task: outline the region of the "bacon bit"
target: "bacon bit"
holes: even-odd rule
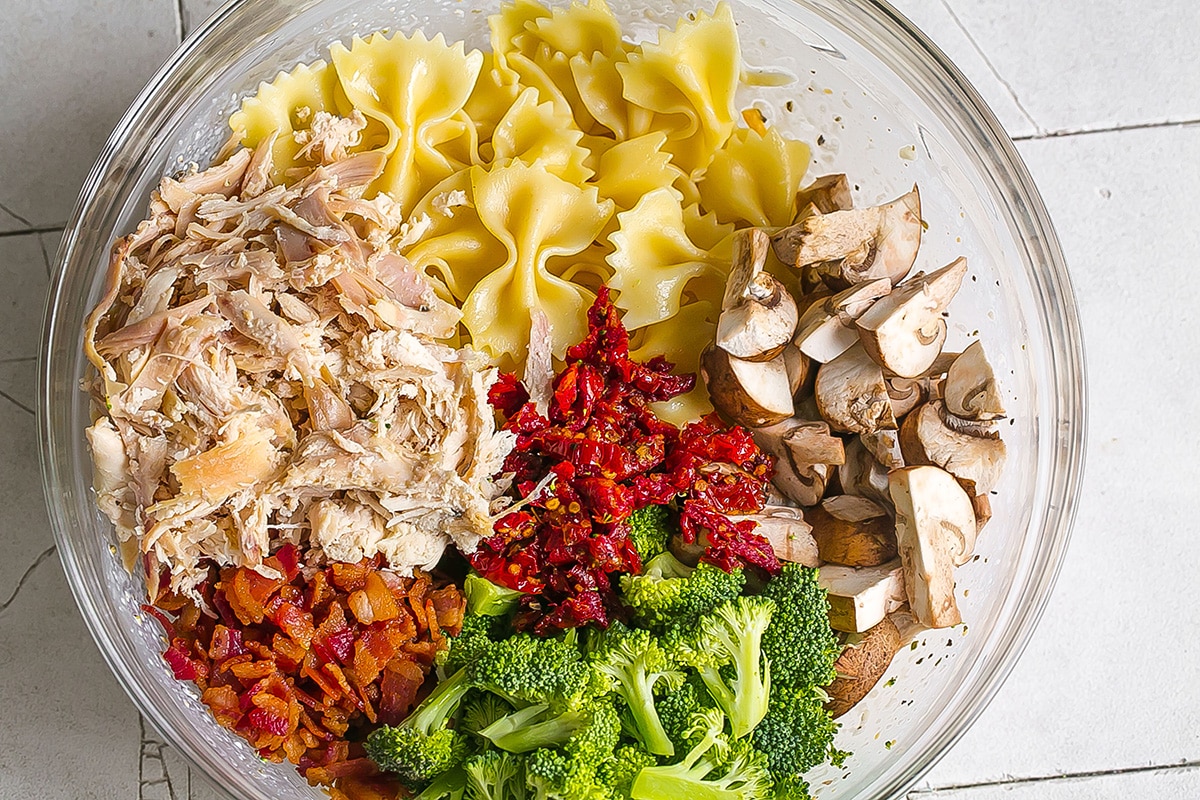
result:
[[[748,526],[737,526],[724,515],[752,513],[764,507],[772,463],[742,427],[726,428],[715,414],[681,430],[657,417],[650,405],[689,391],[696,384],[694,375],[673,375],[671,364],[661,357],[640,364],[629,357],[629,337],[604,286],[588,313],[589,329],[583,341],[567,349],[566,367],[556,376],[547,417],[539,414],[532,403],[516,404],[529,393],[511,376],[504,377],[490,396],[496,409],[508,417],[504,429],[517,434],[517,444],[506,460],[504,470],[513,474],[519,508],[496,520],[493,535],[468,557],[473,567],[490,580],[525,593],[515,625],[542,635],[588,624],[606,627],[612,617],[625,613],[613,585],[613,574],[641,572],[642,564],[628,537],[628,518],[633,511],[652,504],[674,504],[681,509],[681,524],[691,530],[702,520],[723,520],[704,558],[727,570],[748,565],[770,575],[780,568],[768,544]],[[713,467],[737,477],[720,483],[701,476]]]
[[[406,578],[382,571],[376,558],[356,564],[337,564],[302,577],[297,553],[283,551],[263,561],[285,577],[273,580],[246,568],[224,568],[198,587],[204,602],[217,611],[217,619],[207,616],[190,600],[176,609],[174,622],[163,607],[144,609],[167,629],[169,644],[163,656],[178,679],[194,681],[202,691],[202,700],[218,723],[245,738],[266,761],[291,761],[311,782],[337,783],[351,800],[398,797],[395,781],[380,777],[358,743],[352,746],[345,737],[361,740],[366,725],[381,721],[393,724],[403,720],[415,704],[444,640],[443,630],[459,630],[466,605],[460,591],[452,585],[433,590],[429,575]],[[365,625],[357,613],[347,616],[362,601],[371,612],[371,623]]]

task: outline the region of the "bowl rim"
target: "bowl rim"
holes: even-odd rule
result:
[[[939,719],[940,733],[928,741],[905,770],[878,778],[871,786],[872,797],[901,798],[948,752],[992,701],[1028,645],[1045,610],[1063,564],[1079,502],[1086,451],[1088,386],[1079,314],[1068,270],[1050,215],[1015,145],[982,97],[950,59],[922,31],[885,0],[765,0],[835,15],[839,22],[851,22],[875,37],[883,36],[920,63],[936,83],[932,90],[943,95],[942,122],[972,140],[990,160],[984,166],[990,177],[1002,175],[1010,180],[996,188],[1006,199],[1006,212],[1023,211],[1025,216],[1014,220],[1031,263],[1042,266],[1029,277],[1040,302],[1038,320],[1044,327],[1053,385],[1046,387],[1055,416],[1053,454],[1045,513],[1040,520],[1029,520],[1044,536],[1026,587],[1035,599],[1010,619],[1000,646],[967,682],[977,691],[964,698],[961,686]],[[67,531],[69,523],[60,504],[51,500],[62,479],[63,466],[56,461],[61,434],[52,423],[56,393],[62,390],[53,356],[58,339],[78,332],[59,331],[56,323],[79,234],[102,183],[130,132],[140,125],[164,87],[180,77],[209,38],[251,15],[290,14],[322,0],[291,0],[266,4],[250,0],[231,0],[196,28],[177,48],[147,82],[116,125],[84,182],[56,254],[54,275],[46,302],[38,367],[37,425],[42,478],[47,510],[59,554],[74,599],[101,654],[141,714],[205,779],[225,792],[231,791],[216,781],[225,762],[179,737],[118,657],[115,642],[97,620],[101,610],[78,579],[79,561]],[[909,86],[911,76],[897,72]]]

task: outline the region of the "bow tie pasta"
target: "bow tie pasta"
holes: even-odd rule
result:
[[[262,85],[230,120],[236,139],[268,159],[265,181],[286,185],[311,168],[370,151],[383,157],[383,171],[363,193],[363,201],[387,209],[384,239],[372,238],[373,245],[402,255],[431,280],[441,298],[461,308],[463,316],[455,341],[469,342],[499,365],[521,371],[534,335],[558,357],[586,329],[585,311],[601,283],[610,285],[641,357],[663,354],[683,371],[697,370],[701,350],[712,339],[737,228],[788,226],[803,212],[795,200],[811,156],[806,144],[787,138],[755,113],[749,128],[741,125],[736,98],[743,67],[732,10],[723,2],[711,13],[697,12],[643,41],[628,39],[604,0],[546,6],[536,0],[513,0],[488,18],[491,52],[483,53],[421,33],[371,36],[331,47],[330,61],[299,66]],[[703,384],[659,412],[680,423],[710,410]],[[767,269],[790,273],[772,258]]]

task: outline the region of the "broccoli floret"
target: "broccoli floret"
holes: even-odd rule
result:
[[[656,699],[656,706],[665,730],[678,751],[688,750],[686,736],[691,727],[693,714],[714,707],[715,703],[697,672],[688,670],[686,679],[681,686],[666,692]]]
[[[463,702],[460,722],[458,726],[459,730],[476,735],[513,711],[513,707],[502,699],[491,693],[479,691],[471,693]]]
[[[423,790],[415,796],[414,800],[463,800],[466,789],[466,773],[460,768],[455,768],[442,773],[436,778]]]
[[[826,592],[819,584],[817,570],[794,563],[786,563],[781,573],[768,582],[762,594],[776,603],[776,610],[763,639],[763,649],[772,666],[772,680],[782,688],[806,689],[828,685],[835,677],[834,664],[840,653],[838,641],[828,622],[828,602]]]
[[[656,708],[655,687],[661,682],[670,689],[678,688],[685,676],[661,645],[655,635],[644,629],[631,629],[615,622],[605,633],[603,639],[589,657],[599,672],[610,677],[617,694],[627,704],[639,742],[652,754],[668,756],[674,754],[674,746],[663,725]]]
[[[466,749],[466,742],[458,732],[448,726],[470,686],[465,671],[461,671],[441,682],[421,705],[398,726],[382,726],[371,733],[364,743],[367,754],[381,769],[395,773],[410,788],[419,789],[428,785],[433,779],[455,766],[461,761]]]
[[[463,590],[465,595],[469,614],[487,617],[504,617],[514,611],[523,593],[494,583],[472,570],[465,578]]]
[[[598,783],[610,789],[615,800],[629,800],[633,780],[643,768],[657,765],[657,758],[637,746],[621,745],[615,752],[612,758],[603,764],[598,773]]]
[[[647,767],[641,770],[633,781],[630,794],[633,800],[742,800],[764,800],[771,795],[771,782],[763,756],[744,743],[730,744],[724,734],[724,717],[717,708],[695,714],[689,737],[697,741],[680,763]]]
[[[494,643],[476,656],[467,668],[473,685],[498,695],[517,706],[544,703],[557,709],[574,708],[595,693],[595,677],[576,645],[558,639],[537,637],[526,633],[520,633]]]
[[[730,573],[710,564],[702,563],[694,569],[687,567],[667,551],[649,562],[641,575],[626,575],[621,577],[621,586],[625,602],[631,607],[636,621],[643,625],[660,631],[670,626],[691,627],[699,617],[723,602],[736,598],[741,594],[745,581],[744,573],[740,569]]]
[[[773,800],[812,800],[809,785],[803,778],[795,775],[785,775],[775,780],[773,788]]]
[[[590,714],[581,710],[570,710],[557,714],[551,713],[547,704],[537,704],[513,712],[497,720],[491,725],[481,731],[481,735],[500,749],[516,753],[525,753],[541,748],[564,744],[590,722]]]
[[[527,794],[523,766],[519,758],[511,754],[497,751],[488,751],[467,759],[463,765],[466,775],[465,800],[525,800]]]
[[[452,674],[475,661],[481,653],[490,648],[497,636],[496,626],[497,618],[476,615],[468,613],[464,616],[460,634],[447,639],[448,648],[438,654],[438,665],[448,674]]]
[[[629,527],[628,537],[644,564],[664,552],[669,538],[676,528],[669,507],[662,505],[649,505],[632,512],[626,521]]]
[[[526,761],[526,780],[534,800],[607,800],[612,797],[611,790],[599,778],[604,765],[612,759],[620,739],[620,723],[613,704],[599,701],[591,710],[590,721],[560,748],[542,748],[531,753]]]
[[[730,721],[733,737],[739,739],[749,734],[767,713],[771,682],[771,663],[764,663],[762,639],[771,622],[774,605],[773,601],[760,597],[741,597],[722,604],[703,617],[690,648],[681,649],[680,653],[686,662],[696,667],[709,693]]]
[[[814,766],[822,763],[834,753],[832,747],[837,725],[823,706],[825,695],[818,689],[797,690],[776,686],[773,690],[767,715],[754,730],[752,740],[755,746],[767,756],[771,771],[777,781],[797,779]]]

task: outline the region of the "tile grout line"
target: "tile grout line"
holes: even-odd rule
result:
[[[1005,779],[1001,780],[947,785],[911,791],[908,796],[912,798],[929,797],[936,797],[938,793],[988,788],[1018,786],[1042,783],[1050,783],[1117,776],[1144,774],[1159,772],[1200,770],[1200,761],[1186,761],[1181,763],[1159,765],[1117,768],[1111,769]]]
[[[29,227],[24,229],[8,231],[0,231],[0,238],[13,237],[25,235],[33,235],[60,232],[64,230],[64,226],[58,225],[57,226],[41,227]]]
[[[3,390],[0,390],[0,398],[7,400],[28,414],[36,416],[36,412],[32,409]]]
[[[42,233],[36,234],[46,271],[47,279],[53,279],[53,270],[51,266],[51,262]]]
[[[993,76],[1002,86],[1022,115],[1033,127],[1037,135],[1045,132],[1021,102],[1012,86],[1001,74],[972,34],[951,6],[948,0],[940,0],[941,4],[981,58]]]
[[[181,43],[186,37],[184,0],[175,0],[175,15],[177,40]]]
[[[0,614],[8,609],[16,599],[26,582],[40,565],[56,551],[56,545],[52,545],[38,555],[33,562],[24,572],[18,580],[16,585],[7,600],[0,604]]]
[[[1127,132],[1131,131],[1182,128],[1200,125],[1200,118],[1178,120],[1168,120],[1093,128],[1071,129],[1041,132],[1040,134],[1012,136],[1014,142],[1033,141],[1097,134]]]
[[[31,222],[2,203],[0,203],[0,209],[14,218],[31,229],[33,226]]]

